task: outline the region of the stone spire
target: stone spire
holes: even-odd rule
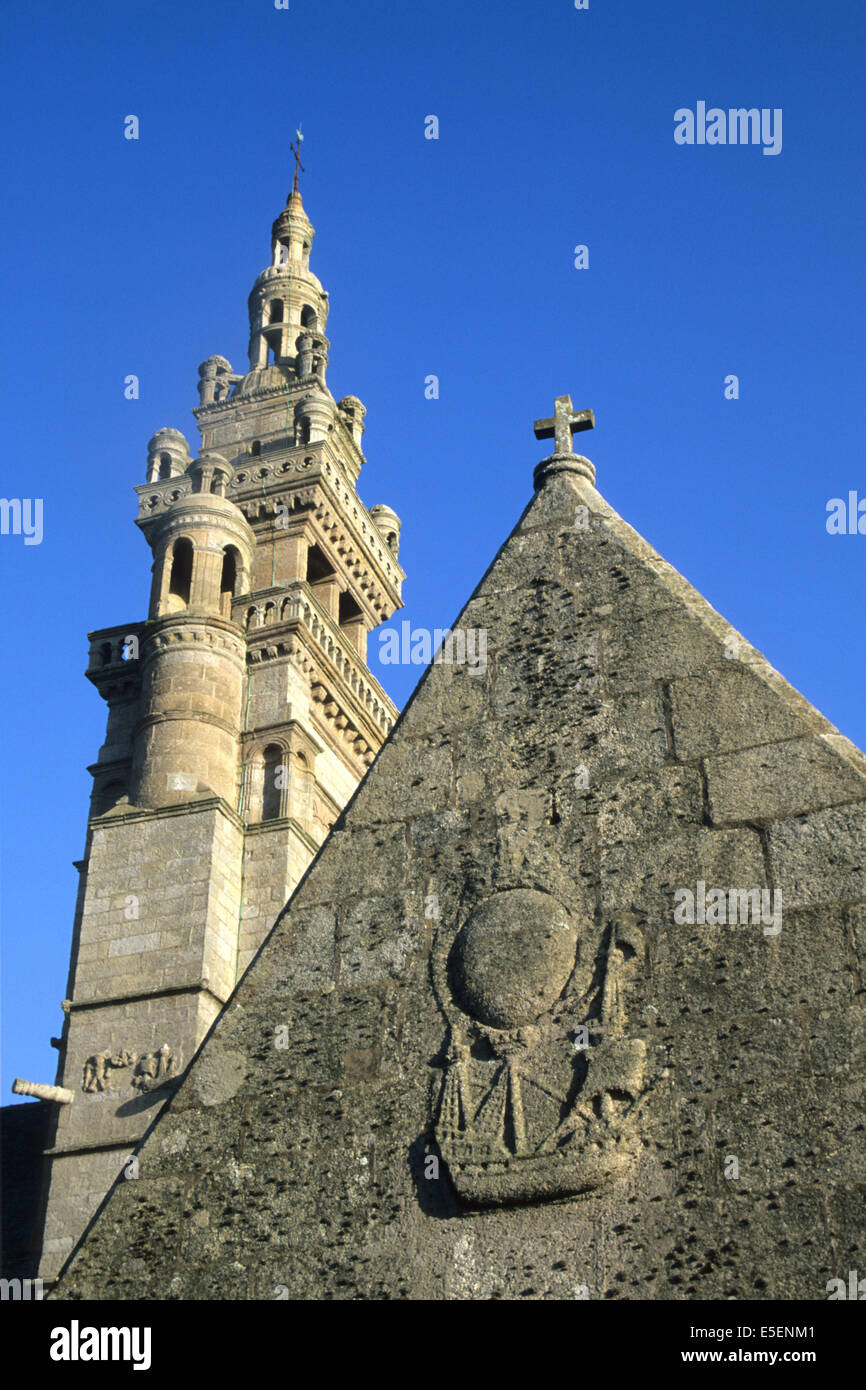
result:
[[[324,386],[329,344],[324,334],[329,310],[328,295],[308,265],[315,230],[304,208],[300,192],[294,187],[285,207],[273,224],[271,235],[271,263],[258,276],[249,298],[250,337],[249,358],[251,371],[261,370],[272,364],[279,366],[287,380],[301,381],[316,376]]]

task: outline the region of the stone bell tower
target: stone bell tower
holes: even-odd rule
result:
[[[76,918],[56,1088],[37,1087],[56,1108],[41,1275],[54,1277],[120,1170],[135,1181],[128,1156],[161,1107],[378,751],[397,717],[395,708],[366,666],[366,635],[401,606],[400,521],[389,507],[366,508],[355,489],[363,463],[364,406],[352,395],[336,403],[326,384],[328,295],[308,266],[314,230],[303,208],[296,179],[286,207],[273,225],[271,264],[258,276],[249,299],[249,372],[236,375],[225,357],[211,356],[199,369],[201,452],[194,459],[181,432],[162,428],[151,438],[137,521],[154,555],[149,618],[92,633],[87,674],[109,705],[107,737],[92,768],[94,786]]]

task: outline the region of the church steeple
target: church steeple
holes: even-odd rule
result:
[[[326,384],[328,295],[308,265],[314,232],[296,184],[272,229],[271,262],[257,277],[250,298],[250,370],[241,377],[224,356],[211,356],[199,367],[198,456],[177,429],[160,428],[150,441],[137,521],[154,555],[149,618],[92,633],[88,675],[110,705],[108,732],[96,764],[57,1084],[75,1100],[62,1106],[53,1156],[42,1273],[52,1276],[233,989],[385,740],[398,713],[366,665],[367,634],[400,607],[399,519],[388,506],[366,507],[357,493],[365,408],[354,395],[336,402]]]

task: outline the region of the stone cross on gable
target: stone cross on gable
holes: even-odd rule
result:
[[[574,412],[571,397],[567,395],[556,398],[554,417],[535,421],[534,432],[537,439],[555,438],[555,454],[567,455],[572,453],[572,435],[583,430],[594,428],[594,417],[591,409]]]

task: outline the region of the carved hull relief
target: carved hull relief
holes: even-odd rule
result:
[[[155,1090],[176,1078],[181,1072],[180,1056],[174,1053],[166,1043],[158,1049],[142,1055],[123,1049],[114,1055],[108,1050],[90,1056],[86,1059],[83,1070],[82,1091],[91,1094],[130,1087],[140,1093]]]
[[[586,1193],[625,1175],[643,1147],[639,1120],[647,1096],[645,1043],[626,1036],[625,992],[643,954],[642,934],[633,920],[608,923],[599,946],[593,951],[589,929],[584,933],[555,898],[533,889],[512,889],[497,893],[475,908],[455,936],[441,927],[434,947],[433,968],[436,992],[450,1028],[435,1134],[457,1192],[462,1201],[477,1206],[536,1201]]]

